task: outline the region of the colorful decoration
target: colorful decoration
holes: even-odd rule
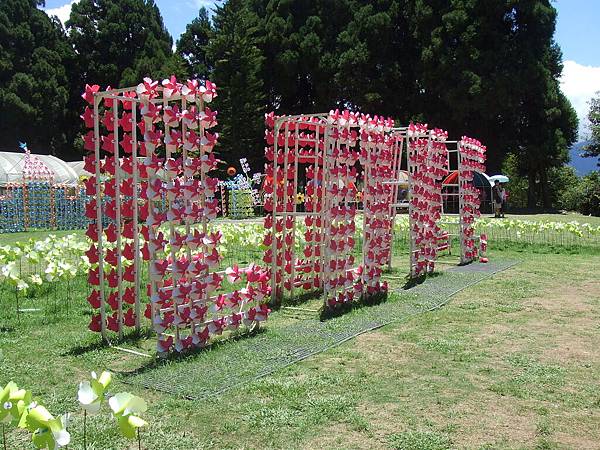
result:
[[[139,327],[141,318],[140,283],[140,258],[149,260],[149,282],[147,290],[151,302],[144,310],[158,336],[157,349],[159,354],[205,346],[212,336],[267,320],[269,310],[263,301],[270,292],[267,272],[258,266],[221,268],[218,248],[221,233],[210,229],[210,223],[217,215],[219,201],[216,197],[219,181],[209,176],[218,163],[212,152],[219,134],[209,131],[217,124],[216,113],[206,106],[216,95],[216,86],[209,81],[179,83],[173,76],[160,84],[146,77],[137,87],[100,92],[98,86],[87,86],[83,98],[90,104],[82,116],[91,129],[84,138],[85,146],[90,153],[85,161],[95,175],[86,183],[86,191],[94,200],[87,204],[86,215],[95,222],[87,230],[94,242],[88,253],[92,266],[88,279],[94,288],[88,300],[97,311],[89,327],[107,337],[107,330],[122,334],[125,327]],[[103,219],[106,215],[114,222],[105,225]],[[143,163],[138,161],[137,155],[146,156]],[[106,315],[107,305],[114,312]]]
[[[387,262],[390,240],[384,236],[391,223],[387,214],[391,189],[380,189],[377,185],[381,177],[390,176],[384,167],[389,163],[394,147],[391,132],[394,121],[345,111],[332,111],[328,114],[277,117],[272,113],[266,116],[266,150],[265,209],[268,213],[264,223],[266,229],[264,262],[271,266],[272,299],[279,302],[286,290],[293,295],[295,289],[323,289],[324,304],[330,308],[350,302],[362,296],[386,291],[388,285],[380,282],[383,259]],[[365,208],[365,224],[363,236],[363,258],[357,261],[353,253],[356,240],[356,211],[357,181],[362,172],[366,188],[371,196],[369,206]],[[297,211],[299,191],[298,174],[301,169],[306,173],[306,185],[304,199],[305,214]],[[300,215],[304,216],[305,231],[302,249],[296,249],[295,220]]]
[[[249,176],[250,168],[246,158],[241,158],[240,163],[242,168],[243,174],[238,174],[234,167],[229,167],[227,172],[233,179],[219,182],[223,215],[235,219],[243,219],[255,216],[254,209],[260,202],[258,190],[252,185],[260,183],[262,175],[256,172],[252,177]]]
[[[458,144],[459,199],[460,227],[461,253],[461,263],[466,264],[471,262],[478,257],[478,250],[476,246],[474,234],[474,220],[480,216],[480,194],[478,189],[474,186],[473,179],[473,171],[483,173],[485,170],[486,148],[478,140],[464,136]],[[484,247],[488,246],[486,237],[483,241],[485,242]],[[483,253],[485,256],[485,247]]]

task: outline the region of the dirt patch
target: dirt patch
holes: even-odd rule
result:
[[[521,445],[529,443],[536,439],[536,414],[525,408],[523,402],[507,397],[500,397],[480,391],[479,395],[462,402],[454,407],[452,413],[453,418],[452,424],[456,427],[456,431],[453,435],[454,444],[460,448],[477,448],[486,443],[492,443],[502,441],[506,441]]]

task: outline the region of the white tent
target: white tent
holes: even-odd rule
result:
[[[84,169],[85,161],[70,161],[66,163],[74,170],[78,177],[84,176],[89,177],[93,175]]]
[[[0,187],[10,183],[24,183],[24,177],[25,153],[9,152],[0,152]],[[53,175],[53,183],[58,184],[77,185],[78,179],[77,173],[64,161],[51,155],[37,155],[32,154],[31,156],[39,159],[50,171]]]

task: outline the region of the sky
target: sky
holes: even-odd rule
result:
[[[596,91],[600,91],[600,0],[557,0],[552,2],[558,11],[557,27],[555,37],[563,52],[564,71],[561,81],[562,90],[569,99],[577,112],[580,121],[579,140],[585,140],[587,133],[587,119],[588,103]],[[185,29],[186,24],[190,22],[197,14],[200,7],[212,8],[217,0],[156,0],[168,29],[175,41]],[[64,23],[68,18],[72,4],[78,0],[46,0],[46,10],[49,15],[57,15]]]

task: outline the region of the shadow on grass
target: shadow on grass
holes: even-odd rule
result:
[[[436,278],[442,275],[440,272],[435,272],[431,274],[425,274],[415,278],[411,278],[407,280],[407,281],[402,288],[404,290],[409,290],[417,286],[422,284],[428,279],[432,278]]]
[[[317,298],[322,295],[323,291],[320,289],[311,289],[313,290],[303,291],[299,294],[293,296],[289,296],[279,297],[269,302],[268,305],[273,311],[277,311],[286,306],[298,306],[310,300]]]
[[[236,342],[257,336],[266,332],[266,328],[258,327],[233,333],[227,337],[213,342],[204,347],[200,347],[185,351],[180,353],[174,352],[168,354],[164,357],[157,358],[153,358],[146,363],[131,371],[115,371],[122,376],[135,376],[171,363],[188,360],[210,351],[217,350],[222,347],[230,345]]]
[[[99,334],[96,339],[93,341],[83,345],[79,345],[74,347],[61,355],[63,356],[79,356],[93,351],[110,348],[110,345],[103,341]],[[143,329],[139,331],[134,330],[120,338],[111,341],[111,345],[132,344],[138,344],[142,341],[150,338],[153,334],[150,329]]]
[[[320,320],[325,321],[342,316],[354,310],[359,310],[363,308],[375,306],[385,302],[388,298],[388,292],[383,292],[372,295],[363,295],[358,301],[340,305],[333,308],[323,308],[320,314]]]

